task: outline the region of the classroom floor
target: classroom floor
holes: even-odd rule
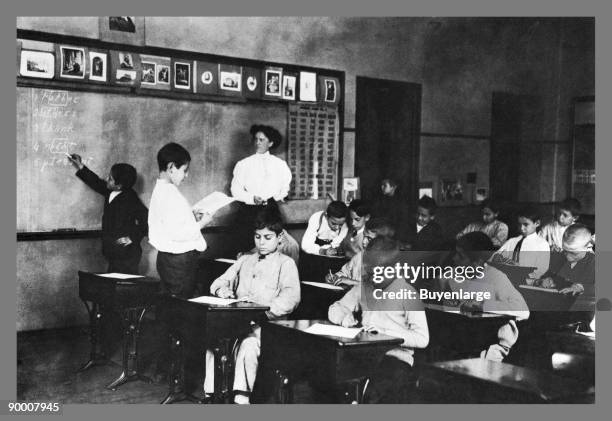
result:
[[[95,366],[83,372],[77,371],[89,358],[90,347],[88,327],[73,327],[69,328],[18,333],[17,340],[17,400],[22,401],[42,401],[59,402],[65,404],[159,404],[168,392],[167,383],[148,383],[140,381],[129,382],[121,386],[115,392],[104,387],[121,374],[121,347],[119,342],[112,353],[111,363],[103,366]],[[139,358],[144,376],[154,375],[152,362],[159,346],[155,322],[145,321],[142,332]],[[295,403],[323,403],[321,396],[316,396],[307,385],[296,385],[294,392]],[[192,404],[188,400],[177,404]]]

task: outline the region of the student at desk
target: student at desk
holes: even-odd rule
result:
[[[349,218],[350,226],[347,234],[341,242],[340,247],[347,258],[351,258],[362,251],[363,251],[363,242],[366,225],[369,220],[371,215],[370,206],[368,203],[360,199],[355,199],[350,203],[348,208],[349,212]]]
[[[364,251],[355,254],[338,272],[332,274],[331,271],[325,277],[326,282],[331,284],[345,286],[349,288],[360,283],[362,278],[362,260]],[[395,229],[387,218],[373,218],[367,222],[365,228],[362,241],[362,248],[367,249],[369,243],[375,238],[384,237],[392,239],[395,235]]]
[[[304,252],[310,254],[328,256],[335,256],[339,254],[340,250],[340,245],[349,230],[346,222],[348,211],[347,207],[342,201],[333,201],[328,206],[326,210],[314,213],[309,219],[307,228],[302,238],[301,247]]]
[[[435,220],[435,215],[437,207],[435,200],[428,196],[423,196],[418,200],[417,205],[416,220],[414,225],[408,228],[408,232],[405,232],[399,239],[408,241],[402,248],[417,251],[438,251],[443,243],[443,236],[441,227]]]
[[[297,268],[294,261],[289,257],[278,252],[278,247],[283,226],[277,212],[260,212],[255,222],[254,240],[259,253],[241,256],[227,271],[213,282],[210,288],[211,294],[223,298],[233,298],[244,299],[271,307],[266,313],[268,320],[276,320],[284,318],[296,308],[300,301],[300,286]],[[250,403],[250,396],[256,377],[261,341],[260,333],[261,328],[255,323],[252,333],[240,343],[235,361],[235,374],[233,386],[235,403],[244,404]],[[207,349],[206,360],[206,376],[203,389],[208,396],[214,392],[214,357],[211,351]]]
[[[366,403],[409,403],[415,380],[412,369],[414,348],[426,348],[429,340],[429,333],[425,314],[420,300],[401,300],[396,303],[390,304],[391,308],[381,311],[373,311],[363,308],[361,300],[362,285],[356,285],[344,297],[330,306],[328,312],[328,317],[331,322],[346,327],[352,327],[360,324],[355,317],[361,310],[361,326],[391,336],[402,338],[404,341],[401,346],[388,351],[379,366],[375,368],[370,379],[371,383],[367,390]],[[375,285],[372,280],[374,266],[393,266],[400,260],[399,247],[396,241],[385,237],[373,239],[367,250],[373,252],[364,254],[364,276],[362,282],[367,284],[368,288],[381,288],[384,292],[399,291],[405,289],[415,291],[413,287],[402,278],[386,279]]]
[[[469,300],[461,302],[461,308],[470,311],[489,311],[506,314],[515,317],[516,321],[520,321],[528,319],[530,315],[527,305],[523,297],[510,281],[506,275],[496,268],[486,263],[493,252],[494,248],[493,243],[487,235],[481,232],[473,232],[463,236],[457,241],[454,262],[455,266],[466,268],[471,267],[475,269],[473,273],[478,273],[477,268],[484,267],[484,275],[480,277],[476,275],[466,279],[449,281],[448,285],[451,290],[461,289],[467,292],[490,292],[490,298],[481,301]],[[516,342],[518,338],[518,328],[515,320],[510,320],[499,328],[497,333],[498,343],[492,345],[481,353],[481,357],[501,362],[508,354],[511,348]]]

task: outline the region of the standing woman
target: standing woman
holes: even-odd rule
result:
[[[237,250],[242,251],[250,250],[253,246],[253,224],[258,211],[264,207],[269,199],[273,199],[278,202],[282,201],[288,194],[292,177],[291,171],[284,160],[270,154],[269,150],[278,147],[282,140],[281,134],[274,127],[263,125],[252,125],[250,131],[255,150],[254,154],[240,161],[235,165],[231,185],[231,192],[233,197],[243,203],[238,215],[237,232],[235,238]]]

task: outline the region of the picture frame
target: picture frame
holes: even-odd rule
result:
[[[170,65],[164,64],[158,64],[157,66],[156,77],[156,84],[163,85],[170,85]]]
[[[227,71],[220,70],[219,75],[219,87],[223,90],[236,92],[240,92],[242,85],[241,72]],[[203,73],[203,76],[207,73]]]
[[[480,186],[476,188],[475,193],[475,201],[477,202],[481,202],[488,198],[488,188],[483,186],[481,188]]]
[[[296,100],[296,87],[297,77],[290,75],[283,75],[282,94],[282,98],[288,100]]]
[[[33,77],[47,79],[52,79],[55,74],[55,58],[53,54],[49,52],[26,50],[21,50],[20,67],[19,75],[27,77]]]
[[[174,86],[176,89],[187,90],[191,90],[191,63],[184,61],[174,61]]]
[[[141,63],[141,85],[155,85],[157,80],[157,65],[155,62],[142,60]]]
[[[136,71],[126,70],[117,69],[116,72],[115,77],[115,81],[119,83],[132,84],[136,81],[137,72]]]
[[[102,82],[107,82],[108,66],[108,54],[103,52],[93,51],[89,51],[89,80],[93,81]]]
[[[440,185],[438,195],[440,206],[457,205],[465,205],[467,202],[468,196],[467,198],[466,184],[462,178],[458,176],[450,176],[440,178]]]
[[[299,97],[300,101],[317,101],[317,77],[316,73],[312,72],[308,72],[302,71],[299,78]]]
[[[269,68],[265,70],[264,77],[264,87],[265,85],[264,93],[268,96],[281,97],[282,79],[282,69],[275,69]]]
[[[334,79],[329,79],[325,78],[324,81],[325,90],[324,99],[325,102],[329,102],[333,103],[336,102],[337,93],[337,89],[336,80]]]
[[[136,25],[134,16],[109,16],[108,18],[109,26],[109,30],[114,31],[118,31],[132,33],[136,33]]]
[[[72,79],[84,79],[87,67],[85,57],[85,49],[81,47],[64,46],[60,46],[60,77]]]

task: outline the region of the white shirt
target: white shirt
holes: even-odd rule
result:
[[[235,165],[231,185],[231,193],[234,198],[247,204],[254,204],[254,196],[258,196],[264,200],[273,198],[277,201],[283,200],[288,194],[292,177],[291,171],[284,160],[267,152],[263,154],[254,154],[240,161]]]
[[[201,233],[200,227],[196,221],[191,208],[185,197],[181,194],[177,187],[169,181],[157,179],[156,183],[151,196],[148,219],[149,231],[149,241],[158,251],[177,254],[193,250],[204,251],[207,245]]]
[[[340,244],[348,232],[348,227],[346,223],[337,231],[332,230],[329,226],[325,215],[325,211],[318,211],[309,218],[308,225],[302,239],[301,246],[304,251],[311,254],[318,254],[322,247],[323,249],[331,247],[336,249]],[[332,240],[330,245],[322,246],[315,244],[317,238],[324,240]]]
[[[540,278],[549,269],[550,253],[550,248],[547,242],[535,232],[524,238],[520,250],[518,265],[528,267],[537,267],[533,277]],[[508,240],[496,253],[501,254],[505,257],[511,259],[515,248],[518,243],[523,237],[517,236]]]
[[[558,250],[562,248],[562,241],[564,233],[568,226],[563,226],[557,221],[553,222],[545,225],[540,231],[539,235],[547,241],[550,246],[557,246]]]
[[[113,191],[109,194],[108,203],[111,203],[115,197],[116,197],[122,192],[120,191]]]

